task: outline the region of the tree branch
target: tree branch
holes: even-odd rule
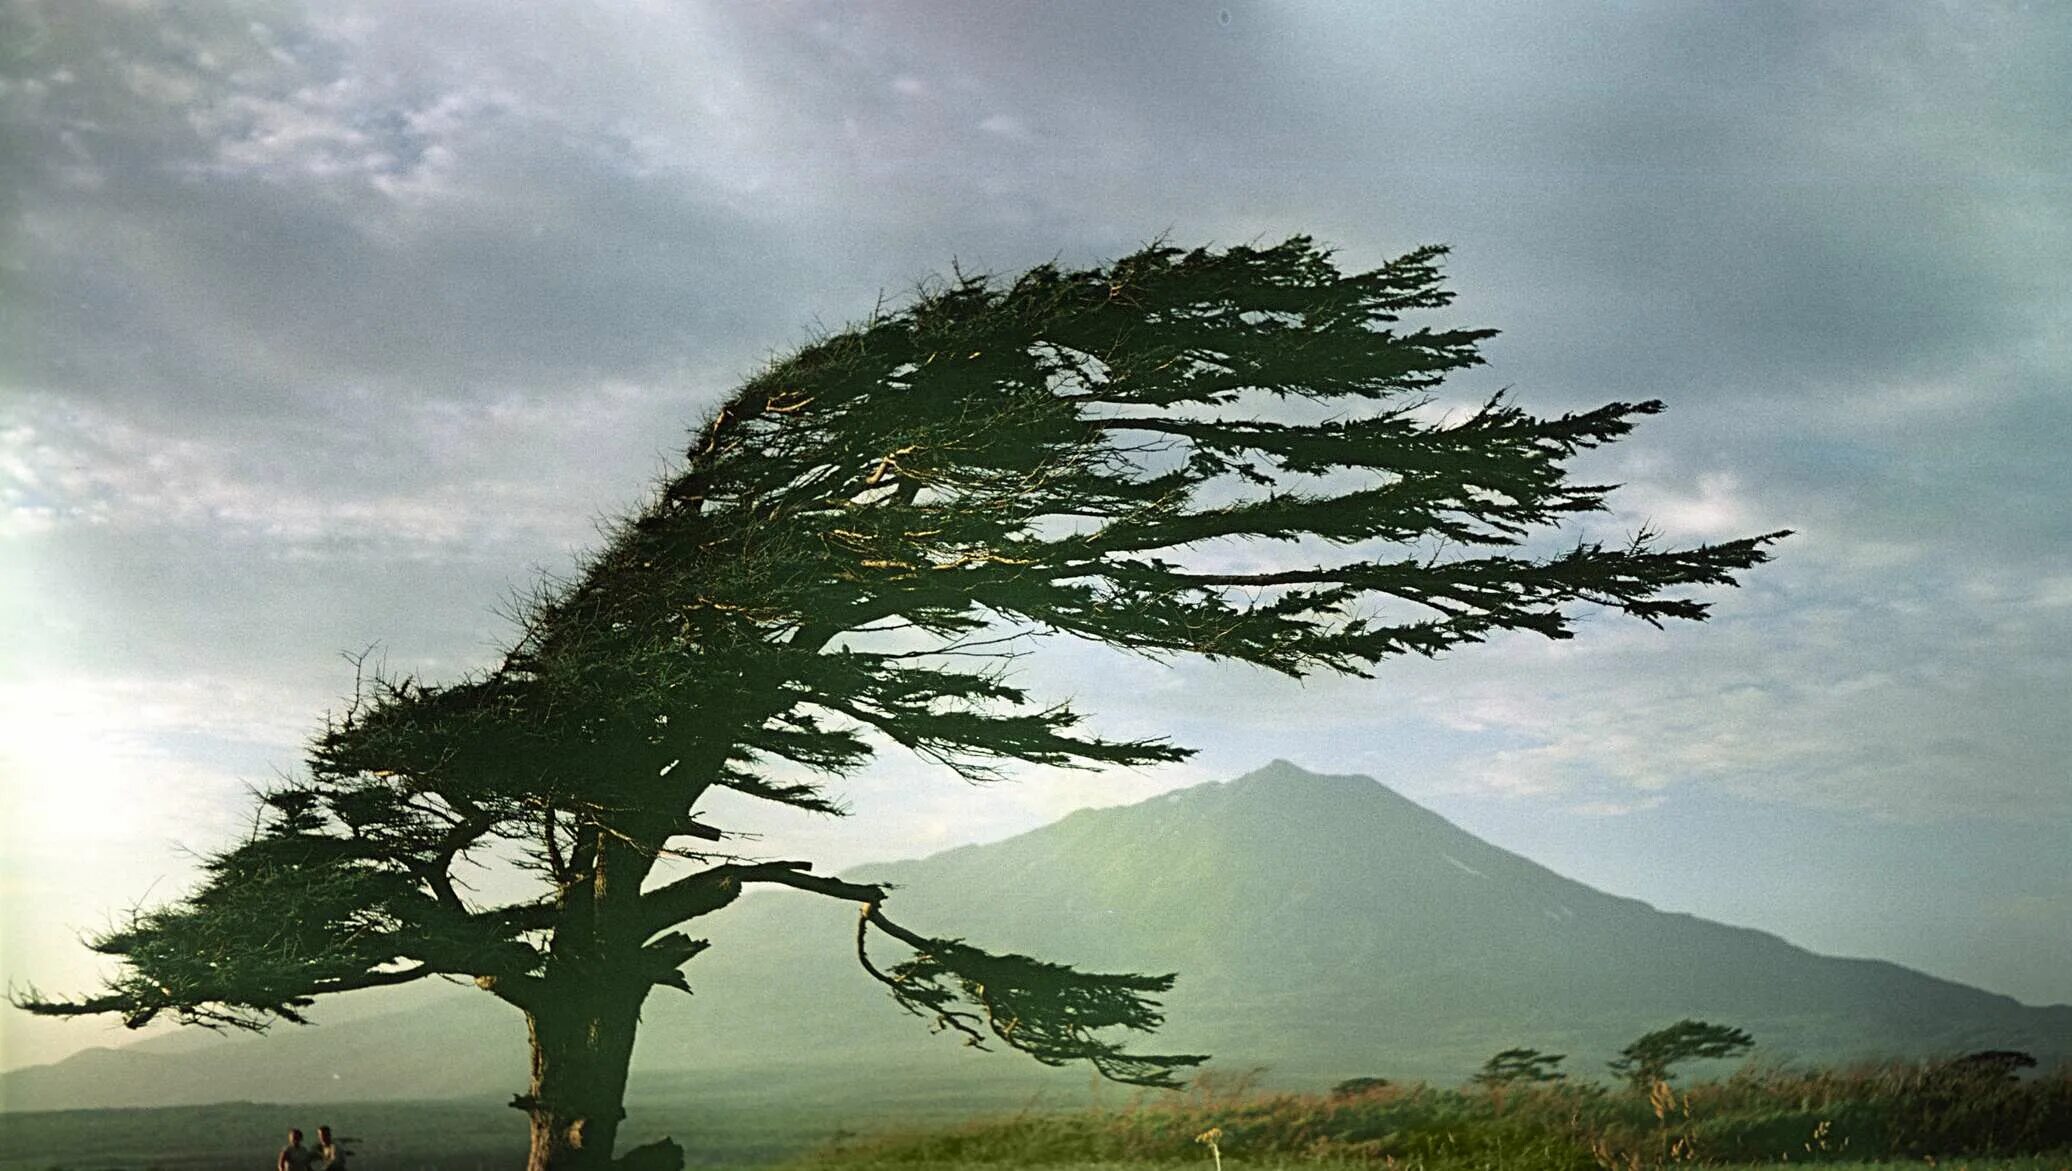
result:
[[[1109,1028],[1151,1032],[1164,1020],[1149,996],[1170,990],[1174,977],[1086,972],[1020,955],[990,953],[957,940],[930,938],[908,930],[884,916],[880,900],[863,904],[855,940],[858,959],[865,972],[889,989],[901,1007],[963,1037],[966,1045],[984,1049],[987,1035],[1050,1066],[1084,1059],[1110,1080],[1153,1087],[1176,1088],[1175,1071],[1202,1063],[1204,1055],[1135,1055],[1097,1034]],[[868,928],[873,926],[915,950],[915,955],[887,971],[872,961],[867,950]]]
[[[642,894],[640,923],[648,935],[726,907],[738,898],[747,883],[761,883],[785,886],[830,897],[865,903],[882,900],[887,892],[880,886],[854,883],[809,873],[811,863],[802,861],[777,861],[756,863],[729,863],[711,867]]]

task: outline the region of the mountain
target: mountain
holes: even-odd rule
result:
[[[1281,761],[1232,782],[1202,785],[1125,807],[1083,811],[1015,839],[847,873],[898,887],[893,912],[913,929],[1100,969],[1181,973],[1163,1031],[1140,1048],[1213,1054],[1221,1068],[1270,1067],[1272,1082],[1316,1086],[1356,1074],[1458,1081],[1496,1050],[1518,1044],[1570,1054],[1570,1067],[1588,1074],[1638,1034],[1689,1015],[1744,1027],[1771,1059],[1829,1061],[2017,1047],[2051,1060],[2072,1058],[2072,1006],[2036,1007],[1879,961],[1821,957],[1760,931],[1730,927],[1600,892],[1482,841],[1367,777],[1319,776]],[[635,1060],[635,1097],[752,1075],[771,1086],[926,1087],[930,1095],[1086,1086],[1085,1073],[1048,1071],[1014,1055],[975,1055],[896,1009],[854,963],[854,908],[793,891],[757,894],[699,925],[716,945],[689,967],[694,997],[658,991],[649,1003]],[[94,1052],[0,1076],[0,1104],[12,1110],[226,1100],[345,1100],[511,1093],[523,1083],[524,1031],[517,1015],[479,992],[457,990],[382,1015],[168,1053],[149,1044]]]

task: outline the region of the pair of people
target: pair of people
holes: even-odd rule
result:
[[[304,1133],[299,1129],[291,1129],[288,1133],[289,1142],[277,1156],[276,1171],[346,1171],[349,1152],[344,1148],[342,1139],[335,1137],[329,1125],[318,1127],[317,1134],[318,1145],[314,1148],[304,1146]]]

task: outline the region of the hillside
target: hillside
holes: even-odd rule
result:
[[[1010,840],[849,873],[897,885],[897,915],[915,929],[1097,968],[1181,972],[1164,1031],[1143,1047],[1213,1054],[1223,1068],[1271,1067],[1273,1081],[1313,1085],[1360,1073],[1457,1081],[1498,1048],[1523,1044],[1571,1054],[1571,1067],[1588,1073],[1635,1035],[1686,1015],[1745,1026],[1770,1058],[1827,1061],[2002,1047],[2072,1058],[2072,1007],[2038,1008],[1883,962],[1820,957],[1763,932],[1729,927],[1600,892],[1482,841],[1369,778],[1320,776],[1278,761],[1233,782],[1192,787],[1133,806],[1084,811]],[[790,891],[752,896],[699,926],[716,945],[688,969],[695,997],[660,991],[651,999],[636,1056],[635,1097],[735,1074],[767,1080],[772,1088],[864,1084],[884,1093],[1013,1095],[1021,1086],[1085,1092],[1084,1071],[1046,1071],[1012,1055],[975,1055],[896,1009],[853,962],[854,908]],[[344,1100],[509,1094],[523,1083],[523,1026],[516,1014],[475,991],[454,989],[384,1015],[196,1048],[99,1050],[0,1077],[0,1103],[13,1110],[227,1100]]]

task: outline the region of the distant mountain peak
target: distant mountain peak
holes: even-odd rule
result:
[[[1347,780],[1372,781],[1372,778],[1321,774],[1304,768],[1286,759],[1277,757],[1260,767],[1231,780],[1226,784],[1237,785],[1284,780],[1320,781]]]
[[[1301,767],[1286,758],[1276,757],[1264,765],[1235,779],[1230,783],[1241,783],[1256,779],[1284,775],[1303,777],[1310,777],[1319,775]]]
[[[1280,803],[1307,798],[1333,810],[1345,808],[1341,802],[1350,802],[1368,812],[1411,812],[1441,822],[1443,817],[1369,775],[1314,772],[1284,758],[1276,758],[1263,766],[1224,783],[1199,788],[1224,790],[1234,795],[1251,796]],[[1304,807],[1279,804],[1279,808],[1290,812]]]
[[[1820,957],[1769,934],[1656,910],[1591,888],[1480,838],[1369,776],[1319,773],[1279,758],[1236,778],[1169,791],[1133,805],[1087,809],[1012,838],[848,873],[899,885],[898,912],[916,928],[1097,970],[1179,973],[1156,1044],[1162,1051],[1211,1053],[1230,1068],[1267,1064],[1288,1084],[1318,1085],[1362,1073],[1458,1081],[1499,1049],[1521,1045],[1569,1053],[1582,1073],[1640,1034],[1686,1016],[1746,1027],[1770,1057],[1833,1061],[2007,1048],[2072,1059],[2072,1007],[2036,1008],[1881,962]],[[773,1054],[804,1054],[788,1085],[887,1081],[921,1069],[965,1079],[967,1053],[915,1028],[854,965],[852,908],[792,892],[758,893],[699,926],[716,945],[691,971],[700,996],[650,1000],[636,1071],[708,1068],[727,1075],[770,1066]],[[487,1093],[524,1068],[522,1026],[491,998],[461,993],[405,1012],[177,1053],[105,1052],[0,1077],[0,1110],[255,1097],[303,1083],[313,1060],[334,1073],[327,1095],[365,1097]]]
[[[1266,764],[1222,784],[1229,788],[1299,784],[1319,789],[1387,795],[1407,801],[1389,785],[1371,776],[1361,774],[1316,772],[1283,758],[1275,758]]]

